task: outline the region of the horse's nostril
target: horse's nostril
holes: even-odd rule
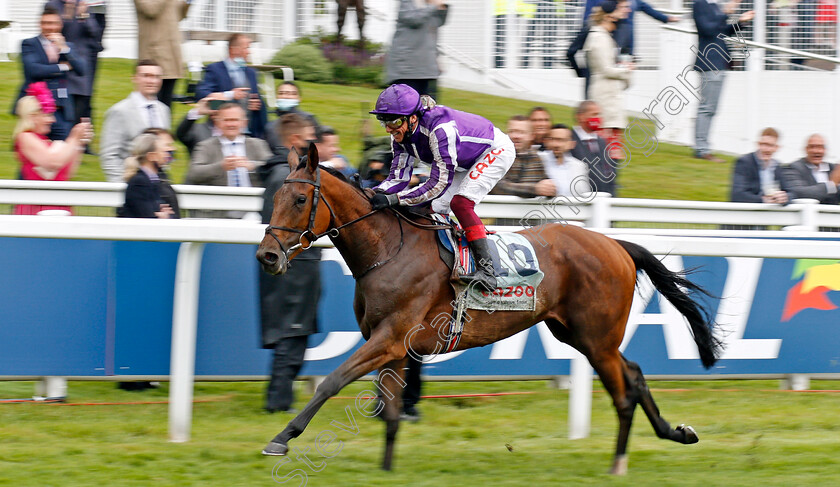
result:
[[[265,264],[269,265],[273,265],[277,262],[279,257],[276,253],[272,252],[264,252],[259,256],[259,260]]]

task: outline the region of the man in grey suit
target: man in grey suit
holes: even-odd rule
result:
[[[813,134],[808,139],[806,146],[806,157],[789,164],[781,169],[781,189],[790,193],[791,198],[805,198],[816,199],[823,204],[840,204],[840,195],[838,195],[838,185],[840,185],[840,165],[824,162],[823,158],[825,154],[825,140],[820,134]]]
[[[243,108],[237,103],[229,102],[219,107],[215,119],[215,123],[220,135],[212,137],[199,143],[194,150],[185,180],[185,184],[223,186],[250,187],[261,187],[262,183],[256,171],[272,156],[267,143],[261,139],[243,136],[243,132],[247,126],[248,118]],[[240,218],[244,215],[232,212],[206,211],[208,212],[194,212],[192,216],[208,218]]]
[[[129,157],[133,139],[147,128],[155,128],[170,129],[170,109],[156,98],[160,89],[162,72],[160,67],[154,60],[142,60],[137,63],[132,80],[136,89],[129,96],[108,109],[105,116],[100,147],[100,162],[107,181],[112,182],[123,182],[123,166],[125,159]]]

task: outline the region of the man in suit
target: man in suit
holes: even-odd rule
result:
[[[156,98],[160,88],[162,72],[161,67],[153,60],[146,59],[138,61],[132,79],[135,89],[129,96],[108,109],[105,116],[100,147],[100,162],[107,181],[112,182],[122,182],[124,160],[130,156],[131,144],[134,138],[148,128],[160,128],[169,130],[171,121],[170,109]]]
[[[21,58],[24,74],[24,80],[17,99],[25,96],[26,90],[31,83],[45,81],[51,91],[56,103],[55,121],[48,136],[52,140],[64,140],[69,134],[75,119],[72,95],[69,91],[68,77],[71,71],[83,76],[87,67],[84,60],[77,54],[73,45],[67,43],[61,32],[63,24],[61,17],[56,9],[48,5],[43,10],[40,20],[40,36],[24,39],[21,45]]]
[[[215,119],[215,123],[220,135],[204,140],[195,147],[185,180],[186,184],[222,186],[251,187],[261,187],[262,183],[257,173],[257,168],[263,165],[272,156],[264,140],[243,135],[247,120],[245,113],[240,104],[228,102],[219,108]],[[195,211],[192,216],[208,218],[241,218],[244,214],[237,212],[212,211],[202,212]]]
[[[211,110],[208,103],[216,98],[212,94],[200,100],[195,108],[190,109],[181,122],[176,130],[176,138],[185,145],[188,151],[190,156],[192,156],[195,146],[201,142],[210,138],[221,134],[216,127],[214,121],[217,110]],[[204,121],[199,122],[200,118],[207,116]]]
[[[228,57],[221,61],[208,65],[205,69],[204,79],[196,86],[196,96],[200,99],[212,94],[223,99],[241,104],[247,110],[249,135],[253,137],[264,138],[265,130],[267,123],[267,112],[264,101],[260,95],[257,80],[257,73],[253,68],[246,66],[249,56],[251,39],[243,34],[233,34],[228,40]]]
[[[50,0],[47,4],[57,9],[63,20],[62,32],[66,40],[73,45],[77,56],[85,60],[87,68],[83,75],[73,70],[68,73],[69,92],[72,96],[74,103],[75,124],[79,122],[81,118],[91,118],[91,101],[98,55],[102,50],[102,39],[105,27],[105,13],[92,13],[88,11],[88,3],[83,0]]]
[[[552,180],[546,175],[542,161],[533,146],[533,125],[529,118],[523,115],[515,115],[508,120],[506,133],[510,138],[514,145],[516,156],[511,168],[489,193],[496,195],[513,195],[525,198],[541,196],[551,197],[556,195],[556,189]]]
[[[781,169],[779,161],[772,157],[778,149],[778,132],[772,128],[766,128],[762,132],[758,141],[758,150],[740,157],[735,162],[731,192],[731,201],[736,202],[768,203],[785,204],[788,200],[788,194],[780,189],[780,177]]]
[[[608,193],[616,197],[616,180],[617,176],[616,165],[609,156],[606,140],[597,135],[600,128],[600,108],[597,103],[587,99],[578,106],[575,113],[576,123],[572,130],[572,134],[575,144],[571,152],[572,156],[584,163],[588,166],[588,171],[591,188],[595,191]]]
[[[739,24],[728,24],[728,16],[734,12],[741,0],[732,0],[721,8],[718,4],[718,0],[696,0],[693,4],[693,18],[697,28],[699,48],[697,48],[694,70],[699,72],[701,81],[700,94],[695,130],[694,157],[714,162],[725,162],[712,154],[708,139],[712,119],[716,113],[726,71],[730,69],[732,59],[723,36],[734,36],[740,28]],[[755,14],[752,10],[739,15],[738,23],[749,22]]]
[[[838,185],[840,185],[840,165],[824,162],[823,158],[825,154],[825,140],[820,134],[813,134],[808,139],[806,147],[806,157],[781,168],[781,188],[790,193],[791,199],[800,198],[818,199],[821,204],[840,204],[840,197],[838,193]]]
[[[276,96],[276,111],[277,119],[269,123],[266,128],[265,138],[274,154],[283,156],[283,161],[288,151],[280,135],[280,121],[282,117],[288,114],[293,113],[300,115],[307,119],[315,127],[316,132],[320,125],[318,121],[314,115],[308,112],[299,109],[301,98],[301,92],[299,86],[292,81],[285,81],[277,87]]]
[[[137,17],[138,41],[138,59],[155,59],[160,65],[163,72],[161,85],[157,95],[158,99],[168,107],[171,106],[172,98],[176,81],[184,77],[184,69],[181,50],[182,40],[179,22],[186,17],[191,4],[191,0],[134,0]]]
[[[302,365],[309,335],[317,332],[317,310],[321,292],[320,275],[321,249],[314,247],[299,254],[295,259],[295,265],[290,267],[284,275],[271,275],[262,271],[259,276],[262,340],[263,348],[274,350],[270,381],[267,390],[265,409],[268,413],[281,412],[293,412],[293,383]],[[281,119],[280,128],[282,138],[287,144],[287,153],[293,148],[301,155],[306,154],[308,144],[315,136],[314,127],[309,120],[297,114],[288,114]],[[286,161],[278,162],[265,167],[265,186],[262,222],[268,224],[272,215],[274,195],[282,186],[292,169]],[[292,154],[288,160],[300,163],[305,160]]]

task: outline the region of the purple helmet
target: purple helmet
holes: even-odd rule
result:
[[[383,90],[379,96],[374,110],[370,111],[371,114],[380,115],[408,116],[413,114],[421,108],[420,96],[418,92],[409,86],[404,84],[394,84]]]

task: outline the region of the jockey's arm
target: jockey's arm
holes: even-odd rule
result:
[[[443,194],[452,183],[455,172],[457,158],[458,136],[453,126],[449,124],[441,124],[429,133],[429,143],[434,159],[431,164],[431,170],[428,180],[418,187],[401,190],[397,195],[401,204],[409,206],[418,205],[436,198]]]
[[[376,191],[391,194],[397,193],[403,190],[408,184],[412,175],[414,162],[414,158],[394,144],[393,147],[395,155],[391,163],[390,169],[388,177],[379,184],[375,189]]]

